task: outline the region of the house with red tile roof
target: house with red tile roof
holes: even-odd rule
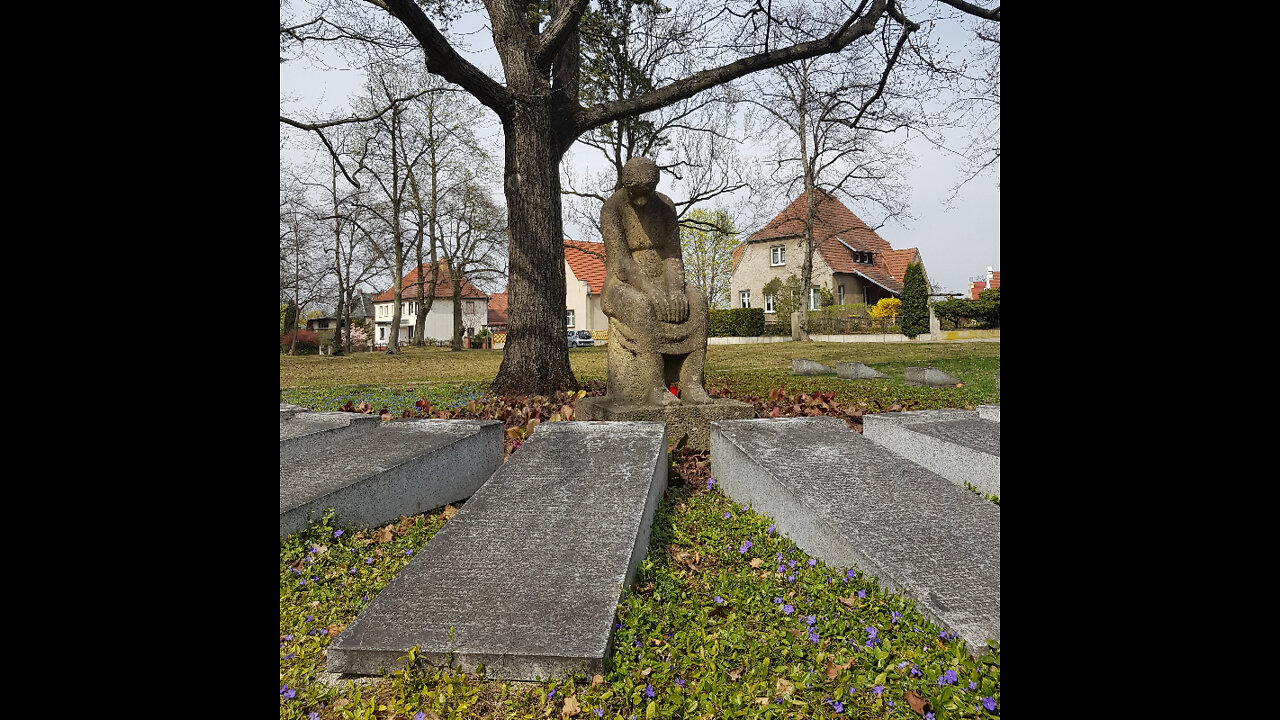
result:
[[[499,293],[491,294],[488,299],[487,316],[487,325],[491,331],[505,331],[508,320],[507,312],[508,306],[508,295],[506,289]]]
[[[427,337],[437,340],[449,340],[453,332],[453,293],[452,276],[447,261],[443,259],[437,262],[439,270],[432,303],[425,322],[424,332]],[[425,263],[402,278],[402,307],[399,330],[399,343],[403,345],[412,341],[416,326],[417,314],[422,307],[416,284],[421,271],[429,283],[430,264]],[[470,336],[487,324],[487,309],[489,296],[463,277],[461,289],[463,334]],[[393,288],[374,296],[375,347],[385,348],[390,336],[394,301]],[[424,284],[423,291],[427,291],[429,285]]]
[[[837,304],[864,303],[873,304],[882,298],[901,297],[906,267],[913,262],[923,263],[917,248],[896,250],[835,197],[820,189],[815,191],[813,286],[829,288]],[[772,220],[733,249],[733,274],[730,285],[733,307],[763,307],[767,322],[775,322],[773,298],[764,296],[763,287],[775,278],[784,280],[791,275],[800,277],[804,260],[805,195],[801,194]],[[818,308],[818,292],[811,288],[808,307]]]
[[[988,266],[985,279],[974,278],[969,281],[969,292],[968,299],[976,300],[981,292],[988,288],[998,288],[1000,285],[1000,271],[994,271],[992,266]]]
[[[586,242],[566,239],[564,243],[566,272],[566,329],[599,331],[607,331],[608,321],[601,307],[601,295],[605,278],[605,246],[603,242]]]

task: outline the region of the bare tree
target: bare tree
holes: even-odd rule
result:
[[[462,351],[462,338],[464,334],[462,289],[464,280],[490,278],[501,272],[501,264],[495,256],[497,251],[506,249],[507,232],[505,211],[490,198],[488,193],[473,175],[472,181],[465,183],[456,191],[450,194],[447,215],[449,219],[449,236],[442,246],[449,268],[453,301],[453,329],[450,348],[454,351]]]
[[[577,386],[562,335],[565,282],[559,161],[582,133],[617,120],[645,115],[758,71],[834,52],[876,36],[877,29],[890,23],[914,29],[894,0],[864,0],[828,26],[818,38],[781,47],[767,30],[779,24],[768,8],[755,0],[732,0],[723,8],[708,5],[698,19],[698,44],[690,49],[685,67],[674,67],[654,88],[623,98],[583,106],[579,24],[589,0],[549,0],[530,4],[521,0],[483,0],[503,74],[501,83],[463,57],[416,0],[368,0],[361,14],[357,0],[339,0],[334,11],[347,13],[341,26],[350,38],[395,53],[407,53],[404,30],[417,42],[428,70],[463,88],[497,116],[504,130],[505,167],[504,180],[509,227],[510,317],[507,348],[491,389],[498,394],[548,394],[560,388]],[[441,3],[436,10],[457,11],[467,7]],[[386,19],[394,19],[399,27],[387,27]]]
[[[317,301],[322,295],[322,285],[325,273],[320,241],[320,232],[313,220],[313,215],[306,204],[302,185],[295,176],[282,176],[281,197],[281,301],[291,300],[297,311],[296,318],[304,318],[307,306]],[[295,354],[298,327],[296,321],[293,328],[286,328],[286,332],[293,331],[288,354]]]

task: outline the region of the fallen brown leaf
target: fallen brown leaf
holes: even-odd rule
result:
[[[755,703],[761,705],[768,705],[771,698],[765,697],[755,697]]]
[[[343,631],[347,626],[347,624],[340,625],[336,623],[331,623],[327,628],[328,633],[331,637],[335,637]]]
[[[931,710],[929,702],[913,690],[908,690],[904,696],[911,709],[919,715],[923,716]]]
[[[604,683],[603,675],[597,674],[592,677],[591,687],[596,687]]]
[[[736,682],[745,670],[745,666],[739,666],[739,667],[729,672],[729,679]]]
[[[852,658],[844,663],[837,664],[828,659],[826,670],[826,674],[829,679],[835,679],[838,675],[840,671],[849,669],[853,662]]]
[[[759,568],[763,563],[762,558],[753,558],[749,563],[751,567],[755,568]]]
[[[446,505],[441,515],[444,520],[449,520],[457,514],[458,509],[450,504]]]
[[[571,695],[565,699],[561,711],[561,717],[566,718],[578,715],[580,711],[580,708],[575,696]]]
[[[776,683],[775,687],[778,695],[791,695],[794,691],[794,685],[789,681],[785,679],[779,678]]]
[[[340,698],[334,702],[333,707],[335,708],[339,708],[344,706],[350,704],[351,701],[347,698]]]
[[[640,673],[641,677],[648,677],[652,672],[652,668],[644,668]]]
[[[851,593],[850,597],[844,598],[845,597],[838,598],[839,602],[849,607],[856,607],[859,603],[859,599],[856,595]]]
[[[379,542],[389,542],[394,538],[391,530],[391,526],[387,526],[379,529],[375,532],[375,539]]]

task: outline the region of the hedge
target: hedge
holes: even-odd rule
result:
[[[708,336],[722,337],[726,336],[749,337],[764,335],[765,319],[764,308],[733,308],[725,310],[709,310]]]

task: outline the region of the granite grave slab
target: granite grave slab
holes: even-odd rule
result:
[[[666,437],[663,424],[577,421],[540,424],[529,438],[327,649],[327,672],[363,676],[399,666],[407,650],[417,644],[424,660],[438,665],[451,661],[467,672],[484,663],[489,678],[532,681],[566,672],[601,673],[611,648],[617,604],[648,550],[651,521],[667,484]]]
[[[989,405],[982,405],[978,406],[977,411],[981,419],[998,423],[1000,422],[1000,403]]]
[[[962,486],[967,481],[984,493],[1000,496],[1000,423],[983,419],[977,411],[948,409],[870,414],[863,416],[864,435],[869,440]]]
[[[940,370],[930,367],[905,367],[904,372],[904,386],[954,387],[961,384],[960,380]]]
[[[496,421],[421,419],[385,422],[361,432],[349,432],[332,438],[332,442],[316,442],[300,455],[284,438],[283,420],[280,467],[280,537],[305,528],[309,517],[320,517],[326,508],[334,508],[336,522],[374,526],[470,497],[502,463],[504,451],[502,422]],[[305,422],[306,413],[295,414],[290,422]]]
[[[958,634],[975,657],[986,651],[986,639],[1000,640],[1000,507],[868,440],[834,417],[729,420],[712,424],[710,458],[717,486],[737,503],[747,504],[772,518],[778,529],[804,550],[836,568],[854,567],[877,579],[881,586],[913,599],[924,617]]]
[[[792,372],[796,375],[823,375],[834,374],[836,371],[830,367],[809,359],[792,359]]]
[[[342,412],[315,412],[295,406],[282,405],[280,427],[280,459],[281,463],[290,462],[309,453],[313,453],[347,436],[361,434],[379,426],[382,420],[377,415]]]
[[[856,362],[838,362],[836,370],[838,377],[845,379],[875,379],[886,378],[887,376],[862,363]]]

